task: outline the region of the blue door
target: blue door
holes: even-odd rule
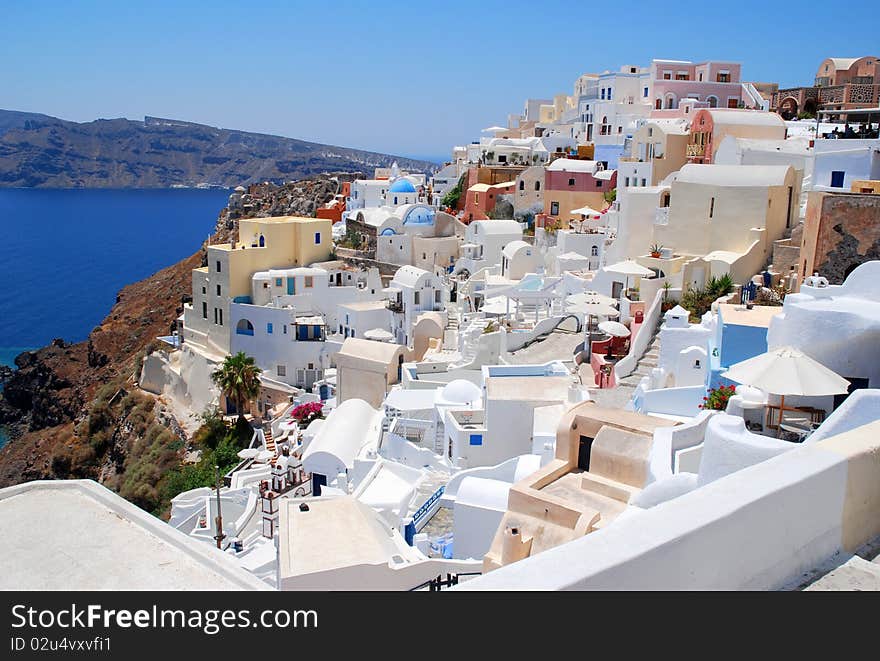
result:
[[[312,496],[321,496],[321,487],[327,485],[327,480],[326,476],[318,474],[312,474]]]
[[[288,295],[295,295],[295,277],[287,277],[287,291]]]
[[[842,188],[844,184],[845,171],[832,171],[831,176],[831,187],[838,188]]]

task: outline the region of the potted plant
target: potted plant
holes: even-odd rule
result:
[[[655,243],[656,244],[652,244],[650,251],[650,256],[653,258],[660,258],[662,249],[664,245]]]

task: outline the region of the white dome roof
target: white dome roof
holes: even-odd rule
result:
[[[457,379],[452,381],[442,388],[441,392],[441,396],[447,403],[469,404],[480,400],[482,396],[481,389],[472,382],[462,379]]]

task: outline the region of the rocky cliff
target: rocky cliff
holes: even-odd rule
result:
[[[433,171],[437,165],[428,162],[262,134],[219,128],[176,120],[147,117],[143,122],[124,119],[97,120],[85,123],[77,123],[37,114],[0,110],[0,186],[60,188],[78,187],[135,188],[210,185],[229,187],[256,182],[271,181],[278,183],[292,181],[324,172],[358,170],[370,173],[377,167],[388,167],[396,160],[402,168],[413,171]]]
[[[182,310],[182,298],[191,294],[191,270],[205,264],[204,246],[190,257],[120,291],[108,315],[83,343],[69,343],[59,338],[46,347],[16,357],[17,370],[0,372],[3,391],[0,395],[0,422],[8,427],[12,439],[0,452],[0,487],[36,479],[86,477],[95,478],[151,512],[163,506],[157,487],[165,471],[181,463],[189,442],[163,402],[138,390],[135,379],[143,356],[154,348],[155,337],[167,334]],[[282,186],[268,185],[253,186],[247,195],[248,209],[221,210],[211,242],[224,241],[236,233],[238,218],[301,213],[332,199],[342,181],[354,177],[350,172],[315,177]]]

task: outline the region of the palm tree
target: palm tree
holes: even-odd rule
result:
[[[244,405],[259,395],[261,385],[258,377],[262,371],[255,363],[254,358],[247,356],[244,352],[239,352],[233,356],[227,356],[221,366],[212,373],[212,379],[218,386],[226,397],[234,403],[239,416],[239,420],[243,419],[243,413]]]

